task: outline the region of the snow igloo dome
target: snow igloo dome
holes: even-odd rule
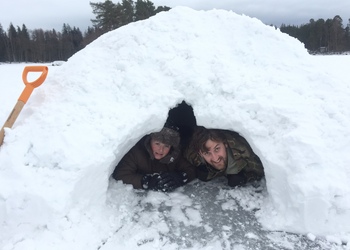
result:
[[[82,211],[88,207],[104,204],[110,176],[116,165],[128,150],[144,135],[161,129],[170,111],[183,102],[192,108],[197,124],[206,127],[239,131],[262,161],[265,169],[268,194],[257,216],[266,228],[321,235],[338,235],[349,237],[350,225],[350,210],[349,129],[350,109],[345,104],[350,91],[346,84],[318,69],[313,58],[299,41],[256,19],[222,10],[197,11],[184,7],[177,7],[167,12],[162,12],[147,20],[132,23],[103,35],[70,58],[67,62],[50,72],[44,85],[36,90],[22,116],[13,129],[7,129],[0,155],[1,166],[6,166],[6,180],[15,188],[0,191],[4,223],[9,220],[11,213],[4,208],[10,205],[14,207],[25,201],[41,215],[41,221],[31,221],[23,212],[18,212],[17,221],[41,224],[55,216],[77,210]]]

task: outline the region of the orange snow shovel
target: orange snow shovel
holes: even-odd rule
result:
[[[29,98],[34,89],[35,88],[39,86],[43,83],[47,76],[48,71],[48,67],[46,66],[26,66],[23,71],[22,75],[22,79],[25,85],[25,87],[20,96],[16,104],[13,109],[8,118],[1,129],[0,134],[0,146],[2,145],[4,137],[4,129],[5,127],[12,128],[12,127],[25,104]],[[41,72],[41,75],[37,79],[32,82],[28,82],[27,77],[29,72]]]

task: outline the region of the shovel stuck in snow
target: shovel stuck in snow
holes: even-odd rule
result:
[[[31,94],[34,89],[35,88],[39,86],[43,83],[47,76],[48,71],[48,67],[46,66],[26,66],[23,71],[22,75],[22,79],[25,85],[25,87],[20,96],[16,104],[13,109],[8,118],[1,129],[0,134],[0,146],[2,145],[4,137],[4,129],[5,127],[12,128],[13,125],[22,109],[29,98]],[[28,82],[27,77],[29,72],[41,72],[41,75],[37,79],[32,82]]]

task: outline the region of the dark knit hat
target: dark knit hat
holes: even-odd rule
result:
[[[165,127],[164,126],[160,132],[158,132],[152,133],[151,136],[152,139],[157,140],[165,144],[171,145],[172,146],[176,148],[179,144],[180,140],[179,132],[171,128]]]

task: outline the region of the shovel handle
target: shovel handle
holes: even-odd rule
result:
[[[23,71],[22,75],[22,79],[25,85],[25,88],[22,93],[18,99],[18,100],[24,102],[22,103],[26,103],[30,96],[34,88],[38,87],[39,86],[43,83],[47,76],[48,71],[48,67],[46,66],[26,66]],[[29,72],[42,72],[40,76],[35,80],[31,82],[28,81],[27,77]]]
[[[4,138],[4,133],[5,133],[4,129],[5,127],[12,128],[12,127],[20,113],[23,108],[25,104],[25,103],[21,101],[17,101],[17,102],[13,109],[8,118],[4,124],[0,131],[0,146],[2,145]]]
[[[4,124],[2,129],[6,127],[11,128],[14,124],[16,120],[19,115],[25,104],[21,101],[17,101],[17,102],[10,114],[8,118]]]

